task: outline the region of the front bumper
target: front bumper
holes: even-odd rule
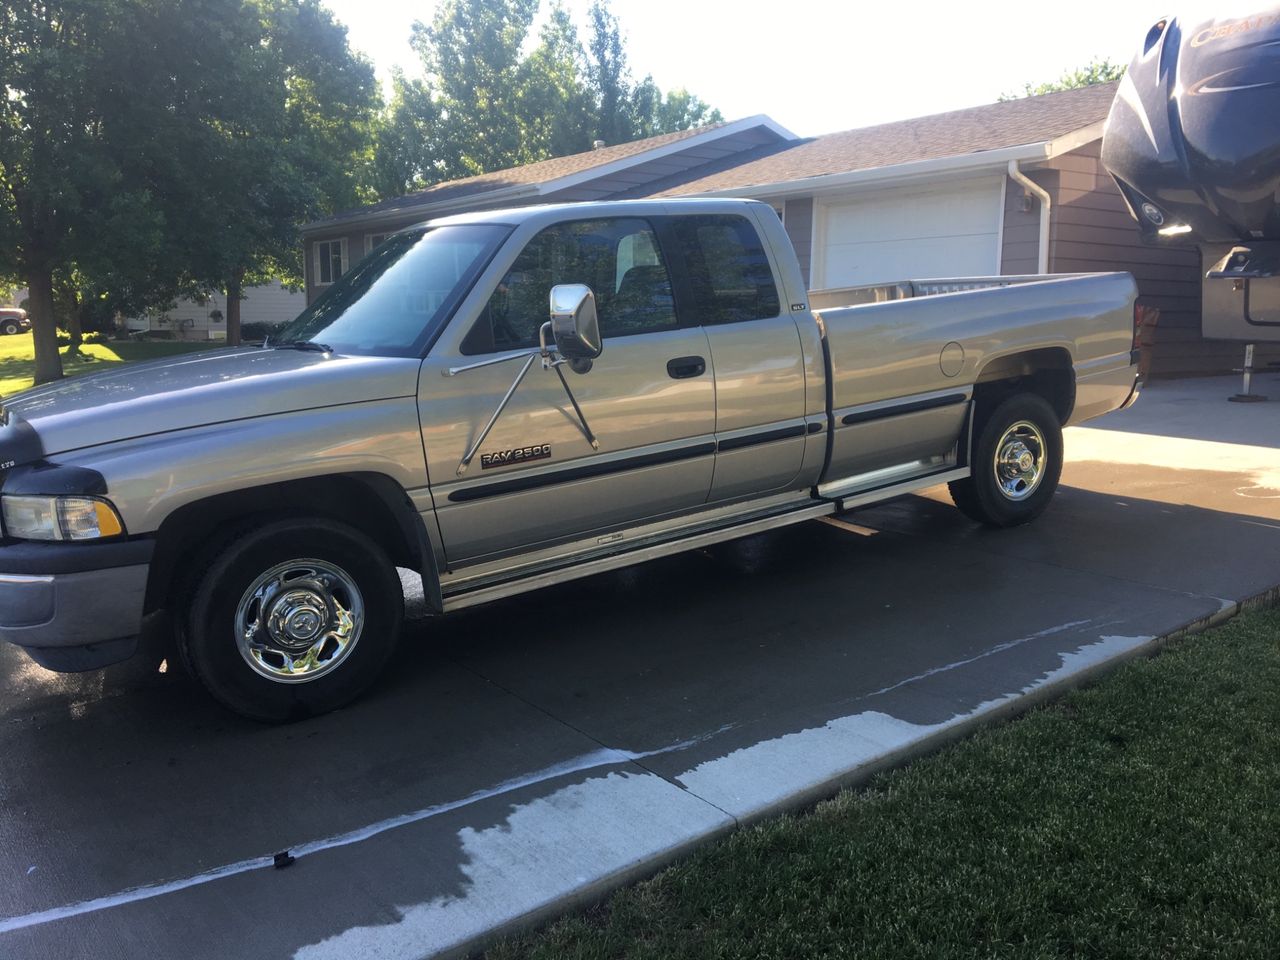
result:
[[[143,540],[106,544],[52,544],[22,543],[0,546],[0,639],[21,646],[34,661],[50,669],[65,671],[93,670],[127,658],[134,652],[141,629],[153,542]]]

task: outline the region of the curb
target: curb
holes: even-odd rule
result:
[[[879,774],[908,764],[963,739],[984,728],[1012,720],[1070,692],[1091,685],[1127,662],[1154,656],[1173,643],[1229,622],[1241,613],[1273,606],[1280,600],[1280,585],[1239,601],[1224,601],[1221,609],[1067,676],[1060,677],[947,727],[922,736],[915,742],[837,775],[726,824],[603,877],[596,878],[576,890],[523,915],[504,922],[481,935],[432,955],[424,960],[452,960],[470,957],[506,938],[527,931],[566,914],[601,903],[611,892],[648,879],[703,847],[763,820],[804,810],[847,789],[862,786]]]

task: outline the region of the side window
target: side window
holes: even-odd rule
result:
[[[315,246],[315,281],[316,285],[328,285],[334,283],[345,273],[347,264],[346,248],[347,240],[345,239],[318,242]]]
[[[536,346],[541,325],[548,320],[550,288],[559,283],[586,283],[595,293],[602,337],[611,338],[676,328],[677,324],[671,282],[653,230],[648,222],[635,217],[567,222],[544,229],[530,241],[497,286],[475,326],[465,338],[462,349],[464,354],[478,354]]]
[[[671,221],[679,244],[679,254],[683,259],[690,276],[696,318],[703,324],[732,323],[777,317],[780,312],[780,301],[773,273],[761,242],[754,227],[746,218],[735,215],[674,216]]]

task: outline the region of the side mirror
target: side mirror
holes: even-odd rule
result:
[[[562,284],[551,287],[550,296],[550,320],[556,348],[563,357],[570,360],[589,360],[599,357],[603,349],[594,294],[589,286],[582,284]]]

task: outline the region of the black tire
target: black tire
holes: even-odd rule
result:
[[[376,680],[396,647],[404,620],[402,587],[395,567],[374,541],[353,527],[329,520],[300,518],[271,522],[243,533],[217,551],[179,616],[183,622],[177,639],[184,665],[215,699],[239,715],[267,722],[290,721],[331,711],[355,699]],[[246,617],[260,626],[259,635],[280,646],[264,624],[269,612],[287,608],[249,599],[251,588],[272,570],[283,567],[289,570],[276,576],[294,584],[336,584],[336,589],[312,591],[298,587],[296,593],[314,600],[329,595],[349,611],[364,607],[359,629],[348,651],[313,667],[315,678],[292,682],[266,676],[263,671],[284,670],[284,658],[271,653],[253,667],[236,639],[242,601],[248,602]],[[307,580],[300,570],[319,570],[318,576]],[[314,561],[328,566],[323,571],[301,561]],[[329,640],[324,651],[339,649],[336,641]],[[359,594],[353,599],[347,586],[353,586]]]
[[[14,321],[10,320],[5,322],[1,328],[4,335],[17,335],[20,331],[19,325]]]
[[[1047,401],[1035,394],[1023,393],[1008,397],[975,422],[975,439],[970,462],[971,477],[948,484],[954,503],[965,515],[978,522],[995,527],[1009,527],[1027,523],[1040,515],[1051,501],[1060,480],[1063,458],[1061,426],[1054,411]],[[1040,469],[1034,483],[1027,483],[1024,474],[1002,475],[996,461],[999,450],[1008,446],[1008,441],[1020,442],[1033,456]],[[1029,424],[1033,429],[1020,429],[1016,436],[1005,437],[1018,424]],[[1009,486],[1002,490],[1002,478]]]

